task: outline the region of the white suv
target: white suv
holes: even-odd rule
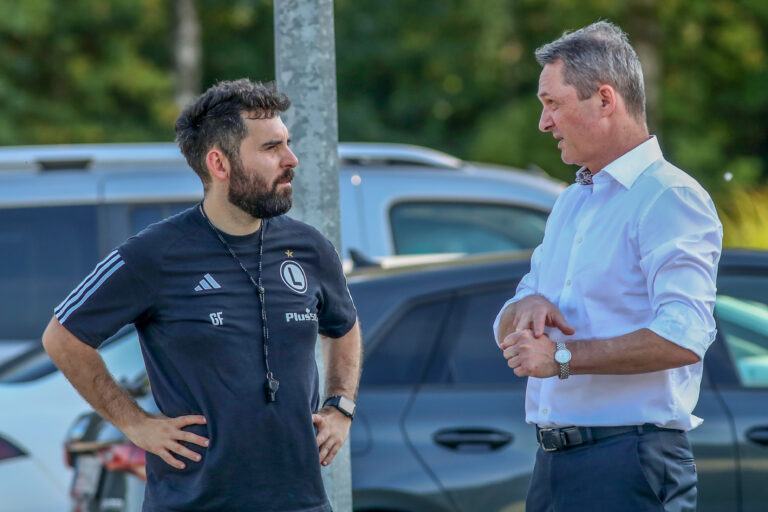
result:
[[[0,309],[0,483],[3,507],[19,512],[68,510],[67,489],[71,475],[61,456],[62,441],[73,417],[89,408],[54,367],[40,373],[41,351],[22,354],[2,364],[13,347],[36,345],[55,305],[114,247],[147,225],[199,202],[203,192],[198,177],[189,169],[175,144],[121,144],[100,145],[0,148]],[[467,163],[445,154],[413,146],[378,144],[341,144],[339,148],[342,252],[346,258],[351,251],[372,259],[401,254],[470,253],[533,248],[542,238],[547,214],[565,185],[543,174]],[[144,367],[134,336],[129,333],[101,351],[115,378],[132,378]]]
[[[0,363],[11,348],[10,340],[37,340],[49,319],[54,306],[113,248],[147,225],[193,205],[202,198],[202,185],[174,144],[115,144],[107,145],[32,146],[0,148],[0,283]],[[407,145],[358,143],[340,145],[340,194],[342,254],[346,260],[353,254],[372,259],[402,254],[469,253],[504,251],[536,247],[543,235],[546,217],[564,185],[543,174],[468,163],[434,150]]]

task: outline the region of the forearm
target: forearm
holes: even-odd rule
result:
[[[635,374],[646,373],[684,366],[698,362],[700,358],[691,351],[659,336],[649,329],[641,329],[624,335],[605,339],[567,342],[567,347],[571,351],[570,374]]]
[[[43,334],[43,344],[49,356],[74,387],[99,414],[123,431],[148,416],[122,389],[115,381],[110,374],[97,350],[80,341],[59,323],[57,319],[53,318]]]
[[[360,329],[357,321],[350,331],[340,338],[335,339],[323,338],[322,345],[325,370],[325,396],[341,395],[354,400],[356,396],[361,372],[362,347]]]

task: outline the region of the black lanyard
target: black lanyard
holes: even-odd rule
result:
[[[262,316],[263,336],[263,350],[266,373],[266,381],[264,385],[267,402],[275,402],[277,393],[279,386],[279,382],[270,370],[268,357],[269,353],[268,347],[269,339],[265,301],[265,289],[262,285],[262,268],[263,246],[264,238],[268,223],[267,219],[262,219],[261,223],[258,264],[258,274],[256,280],[242,262],[231,247],[222,236],[219,230],[215,228],[205,213],[202,202],[199,207],[201,213],[211,229],[215,234],[234,260],[238,263],[256,289],[259,296]]]

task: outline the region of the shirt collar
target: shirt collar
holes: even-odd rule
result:
[[[595,176],[596,179],[600,174],[605,173],[611,176],[622,185],[629,190],[640,174],[654,162],[663,158],[663,156],[656,136],[651,136],[649,139],[615,160],[602,169],[601,173]]]

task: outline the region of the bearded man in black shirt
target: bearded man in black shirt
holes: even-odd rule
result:
[[[119,246],[59,305],[42,338],[46,350],[68,379],[99,413],[124,432],[133,443],[147,451],[147,486],[143,511],[267,510],[286,512],[330,512],[320,475],[320,466],[329,464],[348,437],[360,373],[361,339],[355,311],[337,253],[329,241],[311,227],[283,215],[291,208],[291,184],[298,161],[289,146],[290,137],[279,115],[291,105],[287,97],[266,86],[244,79],[215,85],[184,110],[176,124],[177,138],[183,154],[204,185],[204,199],[199,205],[145,229]],[[136,326],[154,398],[163,414],[155,416],[141,410],[110,376],[96,348],[107,338],[129,322]],[[323,336],[326,371],[325,407],[320,408],[314,350],[317,333]]]

